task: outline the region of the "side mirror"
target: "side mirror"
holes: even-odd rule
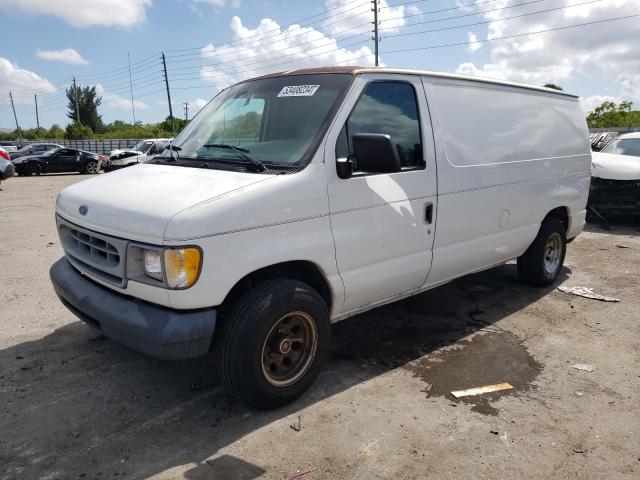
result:
[[[352,139],[355,158],[357,162],[357,166],[359,171],[371,173],[393,173],[401,171],[401,164],[397,149],[389,135],[381,134],[362,133],[354,135]]]
[[[336,168],[338,177],[342,179],[346,179],[351,177],[353,173],[353,162],[348,158],[338,158],[336,161]]]

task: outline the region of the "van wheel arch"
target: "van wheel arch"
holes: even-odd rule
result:
[[[235,284],[226,296],[222,304],[222,311],[253,286],[263,281],[278,278],[284,278],[297,280],[306,284],[318,292],[326,304],[329,311],[331,311],[333,300],[333,295],[330,287],[322,270],[313,262],[306,260],[298,260],[279,263],[261,268],[246,275]]]
[[[563,225],[566,233],[568,233],[570,225],[570,219],[569,208],[565,206],[560,206],[562,207],[557,207],[552,210],[546,215],[542,221],[543,222],[548,218],[557,218]]]

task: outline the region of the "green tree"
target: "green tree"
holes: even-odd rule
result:
[[[66,126],[65,139],[80,140],[93,137],[93,132],[89,126],[75,122],[74,122]]]
[[[259,136],[262,117],[258,112],[251,111],[237,117],[233,120],[233,124],[225,131],[225,137],[243,139],[249,138],[253,139]]]
[[[593,128],[626,127],[629,126],[640,126],[640,111],[632,110],[634,104],[629,101],[623,101],[618,104],[611,101],[605,101],[588,114],[587,119],[588,127]]]
[[[53,124],[46,134],[44,136],[49,139],[60,139],[64,137],[65,135],[65,131],[57,124]]]
[[[172,129],[172,125],[170,116],[167,116],[164,121],[157,125],[170,136],[173,136]],[[175,130],[175,134],[179,133],[184,127],[188,122],[188,121],[180,118],[174,117]]]
[[[548,83],[543,86],[546,88],[554,89],[556,90],[563,91],[563,88],[556,84],[552,83]]]
[[[68,102],[67,109],[68,107],[67,117],[73,121],[77,121],[77,110],[79,111],[79,119],[82,124],[88,126],[92,131],[97,132],[101,131],[103,127],[103,122],[101,117],[98,113],[98,108],[101,104],[102,100],[97,94],[95,86],[91,87],[88,86],[84,87],[71,85],[66,91]],[[76,110],[76,96],[78,109]]]

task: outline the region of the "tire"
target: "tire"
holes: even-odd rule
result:
[[[563,223],[555,217],[549,217],[542,222],[540,229],[536,238],[523,255],[517,259],[518,274],[525,283],[535,286],[546,286],[552,284],[557,278],[562,268],[566,252],[566,232]]]
[[[28,163],[24,168],[23,174],[26,176],[40,175],[44,172],[42,172],[42,168],[39,164],[35,163]]]
[[[330,335],[329,313],[327,306],[319,294],[305,283],[289,279],[273,279],[259,283],[236,300],[221,323],[221,328],[216,334],[214,349],[221,379],[228,391],[256,408],[269,409],[280,407],[295,400],[309,388],[318,375],[326,358]]]
[[[85,166],[83,172],[85,174],[97,174],[98,172],[98,162],[94,161],[90,161],[85,164]]]

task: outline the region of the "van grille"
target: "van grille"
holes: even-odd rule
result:
[[[72,224],[57,216],[58,230],[62,245],[69,260],[80,271],[87,273],[116,286],[124,287],[126,283],[125,271],[127,242],[125,240],[95,232]]]

